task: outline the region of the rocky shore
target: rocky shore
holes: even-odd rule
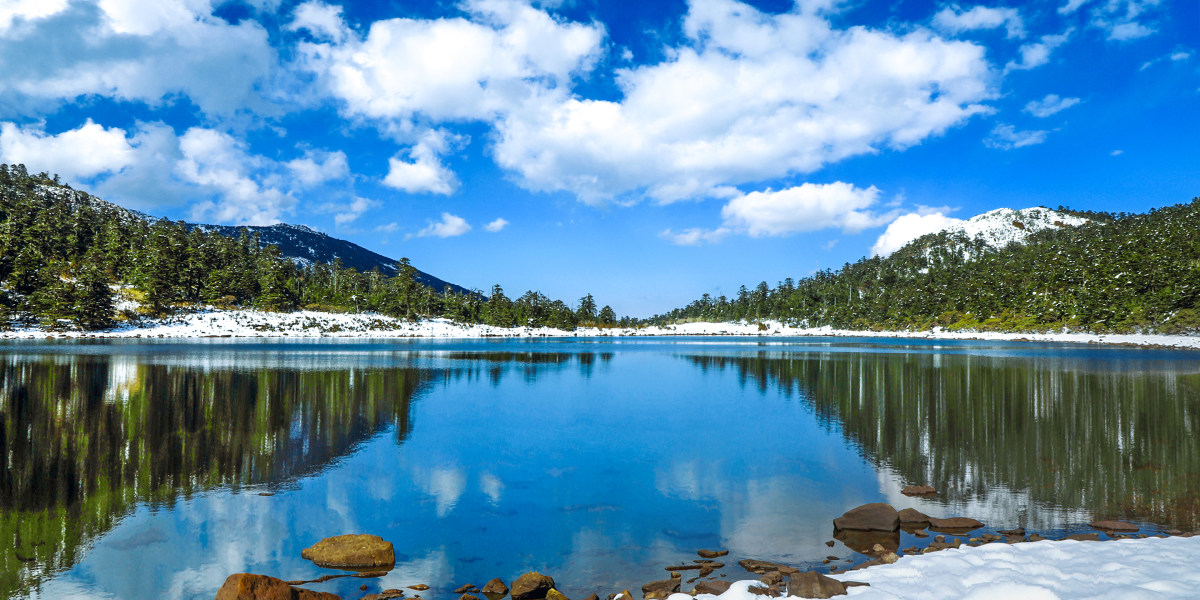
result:
[[[903,556],[923,555],[952,549],[1033,543],[1061,539],[1085,541],[1125,540],[1200,536],[1200,531],[1143,532],[1136,524],[1112,520],[1091,522],[1092,531],[1053,537],[1021,528],[997,529],[965,516],[932,517],[910,508],[898,510],[886,503],[871,503],[851,509],[833,521],[835,535],[826,543],[831,549],[840,542],[857,555],[846,558],[831,554],[823,560],[824,568],[810,570],[754,558],[731,559],[727,550],[697,549],[695,560],[663,567],[667,577],[641,585],[640,596],[627,590],[607,594],[607,600],[661,600],[677,596],[679,600],[692,596],[721,596],[736,600],[752,597],[828,598],[847,594],[853,587],[870,585],[847,578],[846,572],[895,563]],[[302,556],[320,567],[343,569],[343,574],[327,574],[311,580],[286,581],[265,575],[243,573],[231,575],[216,595],[216,600],[342,600],[341,596],[300,587],[340,578],[370,579],[385,576],[395,564],[393,544],[374,535],[342,535],[324,539],[303,551]],[[532,571],[519,576],[509,584],[497,577],[480,586],[464,582],[436,582],[437,600],[523,600],[569,600],[552,576]],[[348,600],[377,600],[401,598],[425,600],[420,594],[435,588],[425,582],[415,582],[404,589],[387,589],[367,594],[370,586],[364,583],[359,588],[363,595]],[[929,486],[913,486],[904,490],[906,495],[925,496],[937,493]],[[901,550],[901,531],[920,541]],[[732,574],[725,569],[734,563],[742,570]],[[580,600],[601,600],[596,592]],[[752,580],[737,580],[744,573],[757,577]]]

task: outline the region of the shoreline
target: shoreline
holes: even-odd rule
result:
[[[864,331],[837,329],[831,327],[803,328],[789,327],[775,321],[763,321],[763,328],[754,323],[720,323],[698,322],[663,327],[623,328],[582,327],[573,331],[544,327],[500,327],[478,324],[459,324],[444,318],[427,319],[415,322],[374,314],[357,314],[304,311],[277,313],[253,310],[225,310],[208,308],[160,319],[149,319],[141,325],[124,324],[106,331],[49,331],[35,326],[0,332],[0,340],[182,338],[421,338],[466,339],[498,337],[520,338],[730,336],[741,336],[780,339],[814,337],[864,337],[904,339],[1054,342],[1176,349],[1200,349],[1200,335],[1126,334],[1101,334],[1068,332],[1026,333],[930,330],[916,331]]]

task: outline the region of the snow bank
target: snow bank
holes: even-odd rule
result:
[[[183,337],[361,337],[379,338],[402,337],[440,338],[525,337],[676,336],[853,337],[875,337],[929,339],[971,339],[1005,341],[1033,341],[1116,344],[1200,349],[1200,336],[1138,334],[1020,333],[946,331],[936,328],[931,331],[861,331],[834,329],[830,327],[808,328],[788,327],[777,321],[725,323],[696,322],[662,327],[626,328],[579,328],[573,331],[544,327],[522,327],[506,328],[474,324],[460,324],[444,318],[428,319],[416,323],[372,313],[354,314],[305,311],[278,313],[250,310],[206,309],[156,320],[146,320],[140,328],[127,324],[107,332],[47,332],[35,327],[0,333],[0,339],[33,339],[53,337],[104,337],[108,338]]]
[[[978,600],[1038,600],[1119,599],[1123,600],[1196,599],[1200,594],[1200,538],[1167,538],[1127,539],[1101,542],[1047,541],[1014,544],[992,543],[980,547],[945,550],[933,554],[903,557],[894,564],[875,566],[853,572],[831,575],[837,580],[867,582],[871,586],[850,588],[846,597],[857,600],[949,599]],[[697,595],[697,600],[766,600],[747,591],[749,585],[761,585],[756,581],[737,582],[721,596]],[[674,594],[667,600],[693,600],[686,594]]]

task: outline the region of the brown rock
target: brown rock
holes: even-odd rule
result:
[[[819,573],[810,571],[796,574],[790,577],[787,587],[787,591],[790,596],[796,596],[802,598],[828,598],[846,594],[846,586],[839,581]]]
[[[397,598],[402,598],[404,595],[404,591],[397,589],[389,589],[377,594],[371,594],[363,597],[359,600],[389,600]]]
[[[783,581],[783,574],[778,571],[770,571],[761,577],[759,581],[768,586],[773,586]]]
[[[369,587],[365,584],[361,584],[359,588],[360,591],[366,591],[368,588]]]
[[[1082,533],[1080,534],[1073,534],[1067,535],[1065,539],[1081,541],[1099,541],[1099,533]]]
[[[927,485],[912,485],[904,487],[901,491],[902,494],[909,496],[925,496],[937,494],[937,491],[933,486]]]
[[[1029,536],[1029,541],[1033,542],[1042,541],[1046,539],[1045,537],[1039,534],[1035,533]]]
[[[672,594],[680,591],[680,579],[671,578],[673,579],[661,580],[648,583],[642,586],[643,596],[645,600],[652,600],[665,598]]]
[[[551,577],[535,572],[531,572],[520,576],[513,584],[510,593],[513,600],[544,600],[547,596],[547,592],[555,587],[555,582]]]
[[[738,564],[748,571],[761,575],[771,571],[776,571],[785,572],[791,568],[784,565],[772,562],[750,559],[740,560]]]
[[[509,590],[506,584],[500,578],[494,578],[487,583],[482,589],[481,592],[491,600],[498,600],[504,597],[508,594]]]
[[[665,567],[665,569],[672,572],[694,570],[698,570],[703,568],[702,564],[691,564],[689,565],[673,565]]]
[[[566,596],[553,587],[546,594],[546,600],[569,600]]]
[[[215,596],[215,600],[341,600],[337,595],[322,592],[317,592],[291,586],[282,580],[269,576],[242,573],[229,576]]]
[[[864,531],[842,530],[835,532],[835,537],[839,540],[848,548],[859,553],[876,556],[881,552],[874,549],[876,545],[881,546],[884,551],[890,551],[894,552],[900,548],[900,536],[899,531]]]
[[[1020,527],[1015,529],[1007,530],[998,530],[997,533],[1006,537],[1011,536],[1025,536],[1026,532],[1024,528]]]
[[[930,518],[930,529],[937,531],[956,532],[967,532],[984,526],[984,524],[974,519],[963,517],[956,517],[954,518],[942,519]]]
[[[460,596],[459,600],[480,600],[478,597],[473,595],[469,593],[464,593]]]
[[[461,594],[466,593],[472,590],[475,586],[472,584],[465,584],[456,589],[454,593]]]
[[[695,588],[695,594],[705,594],[720,595],[727,591],[732,585],[730,582],[726,581],[714,580],[716,581],[702,581],[696,584]]]
[[[898,531],[900,521],[898,513],[893,507],[885,503],[871,503],[854,508],[833,521],[836,530],[873,531]]]
[[[698,550],[697,554],[703,558],[710,559],[728,555],[730,551],[726,550],[710,550],[702,549]]]
[[[835,541],[834,540],[830,540],[825,543],[828,547],[832,547],[835,545]]]
[[[930,521],[930,517],[921,512],[911,508],[907,508],[898,512],[899,521],[902,526],[928,525]]]
[[[584,598],[584,600],[599,600],[597,594],[593,593]]]
[[[350,534],[326,538],[301,552],[301,557],[312,561],[319,566],[336,568],[343,567],[359,568],[370,567],[392,567],[395,562],[394,552],[392,544],[375,535],[357,534]]]
[[[425,591],[430,589],[430,586],[423,584],[417,584],[412,586],[408,586],[408,588],[417,591]]]
[[[1112,531],[1119,531],[1134,532],[1138,530],[1139,526],[1129,523],[1120,521],[1108,520],[1092,522],[1090,526],[1107,532]]]

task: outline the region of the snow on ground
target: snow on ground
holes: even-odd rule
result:
[[[830,327],[808,328],[789,327],[775,321],[764,321],[761,326],[756,323],[688,323],[662,327],[624,328],[581,328],[571,331],[545,327],[524,327],[506,328],[483,325],[460,324],[444,318],[428,319],[415,323],[371,313],[357,314],[304,311],[278,313],[250,310],[223,310],[210,308],[160,319],[148,319],[139,327],[126,324],[107,332],[48,332],[36,327],[18,328],[13,331],[0,332],[0,339],[32,339],[52,337],[107,337],[111,338],[182,337],[414,337],[437,338],[649,336],[745,336],[792,337],[826,336],[833,337],[876,337],[934,339],[956,339],[1096,343],[1200,349],[1200,336],[1190,335],[1054,333],[1011,333],[933,330],[929,331],[861,331],[834,329]]]
[[[1137,600],[1196,599],[1200,594],[1200,538],[1171,537],[1089,542],[1066,540],[1011,544],[997,543],[939,551],[934,554],[902,557],[896,564],[875,566],[831,576],[836,579],[869,583],[870,587],[850,587],[846,598],[857,600],[930,600],[934,599],[979,600],[1064,600],[1087,599]],[[719,596],[700,594],[696,600],[768,600],[746,591],[750,585],[762,585],[756,581],[741,581]],[[674,594],[667,600],[693,600],[690,595]]]
[[[1078,226],[1088,223],[1087,219],[1040,207],[1016,210],[1005,208],[998,209],[981,214],[961,223],[950,226],[945,231],[963,233],[967,238],[981,239],[990,247],[999,249],[1014,243],[1023,243],[1033,233],[1047,229]]]

